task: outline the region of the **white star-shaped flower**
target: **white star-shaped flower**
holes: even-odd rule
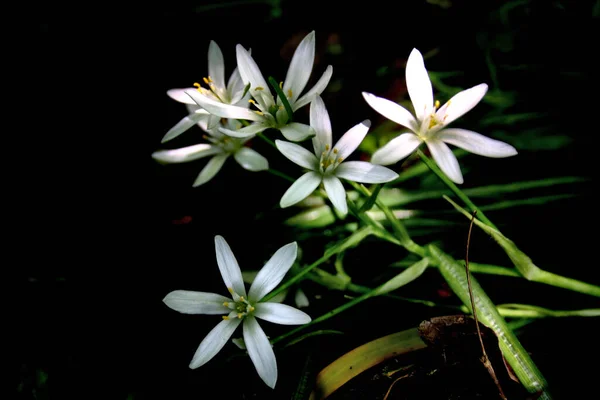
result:
[[[501,158],[516,155],[517,151],[514,147],[506,143],[486,137],[476,132],[457,128],[445,128],[453,121],[471,110],[484,96],[488,88],[487,84],[480,84],[457,94],[441,107],[439,101],[434,102],[432,86],[421,54],[417,49],[413,49],[406,64],[406,84],[415,112],[415,116],[401,106],[389,100],[364,92],[363,97],[373,109],[385,117],[410,129],[413,132],[404,133],[389,142],[374,153],[371,161],[376,164],[387,165],[393,164],[411,154],[421,143],[425,142],[433,158],[444,173],[453,181],[459,184],[464,183],[458,161],[447,144],[459,147],[472,153],[488,157]]]
[[[245,88],[237,67],[230,77],[226,86],[225,81],[225,73],[224,58],[222,52],[216,42],[211,41],[209,46],[208,55],[208,76],[204,78],[204,82],[208,89],[204,88],[198,83],[195,84],[196,87],[172,89],[166,92],[170,97],[179,102],[186,104],[189,114],[180,121],[166,133],[161,142],[163,143],[173,139],[201,121],[205,121],[209,129],[218,128],[220,117],[211,114],[200,107],[187,93],[192,91],[203,97],[215,102],[245,107],[248,107],[249,94],[244,95]]]
[[[322,182],[328,196],[335,208],[343,214],[347,214],[346,192],[339,178],[362,183],[386,183],[398,177],[395,172],[385,167],[362,161],[344,161],[360,144],[367,133],[370,126],[370,121],[366,120],[347,131],[332,148],[332,132],[330,120],[326,107],[321,97],[317,96],[312,102],[310,108],[310,123],[316,134],[312,140],[314,154],[297,144],[276,139],[276,145],[283,155],[298,165],[309,170],[296,181],[284,194],[280,201],[280,207],[285,208],[297,203],[309,196]]]
[[[231,298],[213,293],[178,290],[170,292],[163,301],[170,308],[185,314],[224,314],[221,321],[208,334],[201,342],[189,366],[193,369],[200,367],[212,359],[223,347],[231,337],[238,326],[243,323],[243,337],[246,349],[260,377],[269,387],[274,388],[277,380],[277,366],[274,352],[267,337],[256,318],[283,325],[296,325],[308,323],[312,320],[307,314],[290,306],[273,302],[259,302],[279,284],[296,259],[297,253],[297,243],[293,242],[281,247],[260,270],[247,294],[237,261],[229,246],[223,237],[217,235],[214,240],[218,267]]]
[[[248,101],[258,109],[253,111],[241,106],[230,105],[200,96],[194,90],[186,92],[198,105],[210,113],[223,118],[232,118],[253,121],[250,125],[237,131],[221,130],[225,134],[235,137],[242,138],[246,135],[254,135],[269,128],[279,129],[285,138],[292,141],[301,141],[315,134],[309,125],[296,122],[290,122],[290,117],[280,98],[276,100],[271,91],[270,86],[264,78],[258,66],[248,51],[238,44],[236,50],[238,68],[244,85],[250,85],[249,92],[253,99]],[[315,53],[315,35],[314,30],[301,41],[293,56],[285,80],[282,84],[281,88],[293,112],[308,104],[318,95],[324,91],[332,75],[332,67],[328,66],[325,72],[312,89],[300,96],[310,77],[313,68]]]
[[[181,163],[193,161],[202,158],[212,156],[212,157],[201,171],[193,184],[196,187],[206,183],[212,179],[220,170],[229,156],[233,156],[239,165],[245,169],[253,172],[267,170],[269,167],[268,160],[263,156],[254,150],[244,145],[254,136],[250,136],[243,139],[239,139],[227,136],[220,132],[218,128],[209,129],[207,119],[202,119],[197,122],[202,129],[209,133],[203,137],[211,143],[202,143],[177,149],[156,151],[151,156],[156,160],[163,163]],[[230,129],[239,129],[241,124],[234,120],[226,120],[226,126]],[[220,122],[218,126],[224,126]]]

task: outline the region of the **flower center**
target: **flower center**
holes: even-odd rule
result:
[[[242,319],[251,314],[255,311],[255,307],[243,296],[239,296],[232,288],[228,288],[229,292],[232,294],[233,300],[232,302],[224,302],[223,305],[227,307],[237,314],[237,318]],[[229,319],[229,316],[223,316],[223,319]]]
[[[214,82],[210,76],[203,78],[204,83],[210,88],[209,92],[213,94],[220,102],[225,103],[224,99],[222,97],[222,93],[219,87],[218,89],[214,83]],[[192,86],[195,86],[200,93],[206,95],[207,90],[202,87],[200,83],[195,82]]]
[[[343,160],[341,157],[338,157],[338,149],[334,148],[330,151],[330,146],[326,145],[325,149],[322,153],[320,157],[320,168],[323,173],[334,170]]]

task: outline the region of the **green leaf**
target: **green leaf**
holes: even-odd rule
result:
[[[402,272],[379,287],[375,290],[375,294],[378,295],[386,294],[399,288],[411,282],[421,276],[429,264],[429,258],[423,258],[423,259],[415,263]]]

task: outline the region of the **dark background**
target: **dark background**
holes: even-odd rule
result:
[[[412,48],[438,52],[425,63],[431,71],[464,71],[453,83],[464,88],[491,80],[484,59],[489,52],[497,66],[501,88],[517,95],[511,112],[546,112],[545,119],[508,125],[504,130],[517,139],[521,130],[543,124],[549,134],[569,135],[573,141],[557,151],[524,150],[513,160],[491,160],[469,155],[460,165],[469,172],[464,187],[567,175],[592,177],[597,119],[595,115],[595,40],[598,36],[598,2],[534,1],[514,2],[452,1],[449,7],[424,1],[357,4],[318,1],[244,2],[227,7],[192,1],[149,4],[39,5],[20,10],[25,17],[15,32],[25,39],[13,42],[23,98],[12,136],[18,140],[9,157],[15,207],[9,210],[10,248],[18,254],[6,267],[15,272],[15,298],[15,358],[10,362],[17,373],[11,383],[18,398],[85,398],[136,399],[241,398],[267,398],[270,394],[245,356],[226,361],[236,351],[229,346],[205,367],[192,371],[186,367],[200,341],[215,323],[213,318],[180,315],[165,307],[161,299],[173,289],[224,292],[215,262],[213,236],[221,233],[228,241],[243,268],[258,269],[278,247],[294,240],[294,233],[277,222],[290,214],[275,207],[288,183],[269,175],[247,173],[231,160],[213,181],[196,190],[190,186],[204,162],[164,167],[150,159],[152,151],[198,143],[201,131],[193,130],[161,148],[160,139],[185,113],[184,107],[166,96],[167,89],[189,86],[206,75],[208,41],[216,40],[225,55],[227,77],[233,69],[235,44],[250,47],[263,72],[282,80],[297,42],[309,31],[316,30],[317,58],[312,79],[318,78],[330,63],[335,71],[328,91],[323,94],[336,137],[365,118],[382,121],[362,100],[361,90],[391,98],[404,96],[404,62]],[[491,214],[491,218],[542,268],[598,284],[595,255],[594,212],[590,184],[574,187],[577,198],[547,205]],[[278,354],[280,376],[274,398],[290,398],[305,352],[315,353],[315,372],[358,344],[409,327],[444,311],[375,300],[321,326],[351,333],[341,338],[322,337]],[[593,318],[538,321],[523,331],[522,339],[560,398],[576,398],[594,389],[593,362],[599,354]],[[599,307],[595,299],[536,284],[481,278],[482,283],[496,302],[522,302],[567,309]],[[363,266],[377,259],[383,266],[403,256],[375,242],[353,254],[353,277],[368,280]],[[307,285],[308,295],[324,295],[307,310],[314,317],[345,301],[342,295]],[[434,300],[443,284],[434,270],[405,294]],[[502,257],[482,232],[475,233],[473,255],[487,261]],[[465,240],[463,233],[444,235],[445,245],[460,259]],[[490,108],[482,103],[457,127],[476,127],[476,118]],[[306,263],[318,258],[323,243],[316,241],[304,249]],[[275,336],[287,330],[264,323],[268,335]],[[275,165],[294,175],[294,169],[284,162]],[[270,213],[266,219],[254,218],[262,210]],[[257,143],[269,160],[269,148]],[[331,51],[337,44],[344,50],[339,54]]]

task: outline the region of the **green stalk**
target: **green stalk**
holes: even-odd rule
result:
[[[288,118],[287,123],[288,123],[292,122],[293,118],[293,112],[290,104],[282,90],[279,86],[277,82],[273,77],[268,77],[268,81],[271,85],[276,93],[283,104],[288,115]]]
[[[494,228],[494,229],[498,229],[495,226],[475,204],[441,171],[435,162],[428,158],[422,151],[418,149],[417,152],[419,156],[428,167],[433,172],[441,179],[444,184],[449,187],[452,192],[466,204],[472,211],[476,210],[477,212],[478,218]]]

